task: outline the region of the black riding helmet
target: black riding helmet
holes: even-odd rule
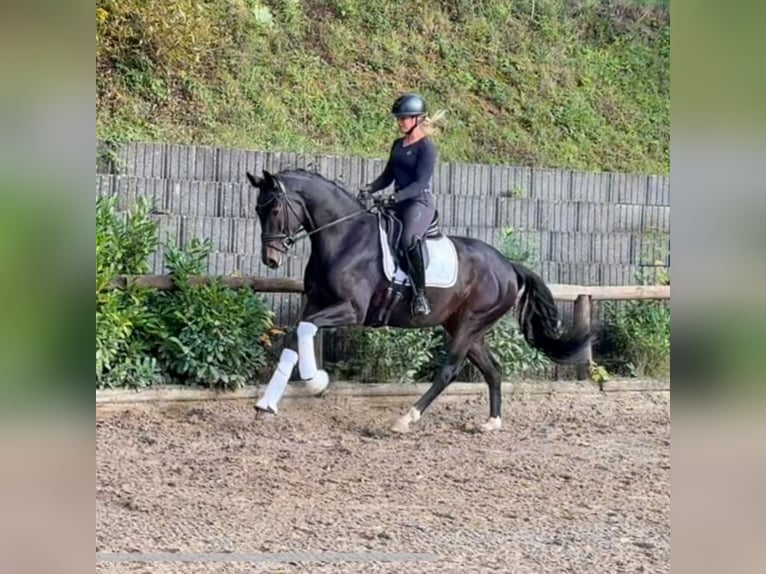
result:
[[[422,116],[426,114],[426,105],[424,100],[419,95],[412,93],[407,93],[398,97],[392,105],[391,114],[396,117]]]

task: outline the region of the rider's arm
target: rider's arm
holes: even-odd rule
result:
[[[386,188],[394,182],[394,178],[391,164],[394,148],[397,142],[394,142],[391,149],[389,158],[384,170],[380,176],[371,183],[369,185],[369,190],[372,194]]]
[[[410,184],[397,192],[397,201],[403,201],[417,197],[425,191],[429,190],[434,170],[436,158],[436,149],[434,144],[430,140],[426,140],[420,150],[416,170],[416,179]]]

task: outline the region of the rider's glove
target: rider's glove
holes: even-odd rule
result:
[[[358,197],[360,201],[365,202],[371,198],[372,196],[371,184],[367,184],[359,189]]]

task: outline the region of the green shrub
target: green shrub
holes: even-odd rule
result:
[[[163,369],[173,381],[185,384],[230,388],[242,386],[265,366],[267,357],[264,343],[272,326],[273,313],[263,297],[250,289],[232,290],[218,281],[203,285],[189,285],[189,275],[204,275],[205,263],[210,251],[210,243],[194,239],[186,250],[168,246],[166,254],[168,267],[174,278],[176,290],[155,294],[154,307],[160,320],[159,329],[152,332]]]
[[[622,302],[607,302],[604,306],[604,322],[595,351],[610,370],[627,376],[665,377],[669,375],[670,367],[670,308],[664,301],[642,300]],[[669,271],[662,265],[669,252],[667,233],[655,230],[650,230],[644,233],[641,258],[644,262],[654,264],[643,267],[637,274],[635,278],[639,284],[670,284]]]
[[[605,317],[599,347],[604,349],[602,361],[610,370],[631,376],[665,377],[669,375],[670,363],[670,310],[662,301],[630,301],[621,303],[611,302],[605,303]]]
[[[147,257],[157,246],[156,225],[150,218],[150,203],[141,199],[133,210],[122,216],[116,212],[117,197],[98,198],[96,209],[96,381],[98,387],[146,386],[162,380],[156,358],[147,355],[150,344],[139,334],[143,324],[152,322],[149,307],[150,291],[133,286],[123,290],[113,290],[108,288],[109,283],[116,274],[144,274],[147,270]]]
[[[486,339],[489,350],[501,366],[503,377],[534,375],[542,375],[551,362],[543,353],[529,346],[523,336],[515,319],[506,315],[488,333]]]
[[[335,364],[334,371],[337,376],[365,382],[381,382],[403,383],[418,380],[421,374],[432,361],[437,338],[433,329],[353,328],[346,331],[346,347],[350,349],[349,359]]]
[[[122,290],[107,287],[115,275],[145,274],[148,269],[148,257],[157,247],[157,224],[150,218],[150,203],[143,200],[124,214],[117,213],[116,197],[98,199],[96,223],[96,387],[141,387],[168,381],[214,387],[234,387],[242,385],[265,366],[272,327],[273,313],[263,297],[248,289],[232,290],[218,282],[201,286],[189,285],[189,275],[204,275],[210,244],[193,240],[185,250],[169,245],[165,246],[168,265],[174,277],[176,289],[164,292],[130,286]]]

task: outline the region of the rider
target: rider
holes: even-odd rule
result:
[[[435,120],[426,116],[426,104],[418,94],[406,93],[397,98],[392,105],[391,114],[396,117],[399,130],[404,136],[394,141],[386,167],[379,177],[361,189],[360,198],[366,198],[371,194],[384,189],[394,182],[395,188],[395,212],[403,224],[400,248],[407,256],[409,273],[413,283],[414,297],[412,310],[414,315],[428,315],[431,310],[425,294],[425,270],[423,248],[423,237],[431,223],[435,212],[435,202],[432,190],[433,173],[437,152],[427,127]],[[395,282],[405,279],[401,275],[394,278]]]

